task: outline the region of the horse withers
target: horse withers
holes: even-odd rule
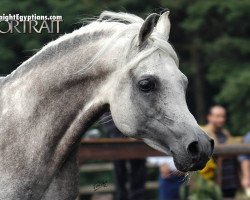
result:
[[[179,63],[177,55],[168,41],[170,26],[167,11],[161,15],[152,14],[144,20],[134,15],[125,13],[115,13],[106,11],[101,14],[99,19],[93,21],[87,25],[48,44],[9,75],[0,79],[0,155],[0,199],[9,200],[25,200],[29,199],[58,200],[75,199],[78,193],[78,180],[77,149],[82,135],[95,120],[99,116],[109,108],[116,126],[127,136],[143,139],[146,143],[154,148],[172,155],[177,168],[184,172],[202,169],[210,157],[213,151],[213,141],[201,129],[187,107],[185,97],[185,93],[188,82],[187,78],[178,68]]]

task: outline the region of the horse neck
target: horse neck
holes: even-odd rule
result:
[[[7,77],[3,87],[0,92],[0,134],[5,137],[5,143],[12,144],[19,144],[12,147],[12,152],[5,152],[10,158],[13,151],[26,152],[25,148],[29,149],[30,153],[40,155],[36,157],[31,155],[28,157],[45,162],[58,162],[50,164],[55,167],[69,154],[74,146],[73,144],[77,144],[85,130],[91,125],[95,118],[103,112],[106,108],[107,103],[104,98],[98,94],[103,84],[103,80],[108,79],[109,73],[105,66],[93,66],[91,69],[77,73],[81,69],[88,63],[99,47],[99,41],[94,44],[79,45],[75,49],[69,46],[67,51],[65,44],[60,47],[54,47],[45,52],[39,53],[19,67],[14,73]]]

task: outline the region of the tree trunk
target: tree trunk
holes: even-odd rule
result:
[[[198,123],[203,124],[205,123],[206,113],[206,109],[205,90],[205,82],[203,74],[203,68],[200,57],[199,44],[195,43],[193,44],[191,48],[191,64],[194,68],[195,69],[194,78],[194,85],[193,90],[194,88],[195,109],[195,113]]]

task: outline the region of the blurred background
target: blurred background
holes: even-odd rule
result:
[[[83,25],[82,21],[86,18],[97,16],[104,10],[127,12],[135,14],[145,18],[149,13],[156,12],[158,13],[167,7],[170,11],[170,18],[172,26],[169,40],[178,54],[180,61],[180,67],[189,80],[189,84],[187,92],[187,100],[189,108],[197,120],[201,125],[206,123],[206,116],[211,105],[218,104],[223,105],[228,111],[226,126],[234,136],[239,136],[243,135],[250,130],[250,28],[250,0],[244,0],[239,1],[231,0],[224,1],[220,0],[203,1],[193,0],[188,1],[184,0],[76,0],[36,0],[14,1],[0,0],[0,14],[13,14],[17,13],[24,15],[36,14],[39,15],[63,15],[63,21],[60,25],[60,33],[44,33],[40,34],[34,33],[29,34],[27,33],[0,34],[0,74],[5,75],[10,73],[47,43],[58,38],[61,34],[69,33]],[[81,184],[94,183],[94,177],[102,177],[112,183],[113,179],[113,175],[111,171],[100,174],[97,169],[94,175],[82,175],[81,180]],[[148,174],[153,180],[157,175],[157,170],[150,169]],[[153,199],[157,199],[157,192],[152,191],[150,195]]]

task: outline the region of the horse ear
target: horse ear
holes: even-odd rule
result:
[[[155,13],[150,14],[148,17],[147,17],[142,25],[142,26],[139,33],[139,46],[141,46],[149,37],[153,31],[156,24],[159,18],[159,15]]]
[[[164,36],[164,37],[167,41],[169,39],[170,27],[171,26],[170,23],[169,17],[168,17],[170,12],[168,11],[167,11],[163,13],[160,17],[157,23],[156,28],[157,32]]]

